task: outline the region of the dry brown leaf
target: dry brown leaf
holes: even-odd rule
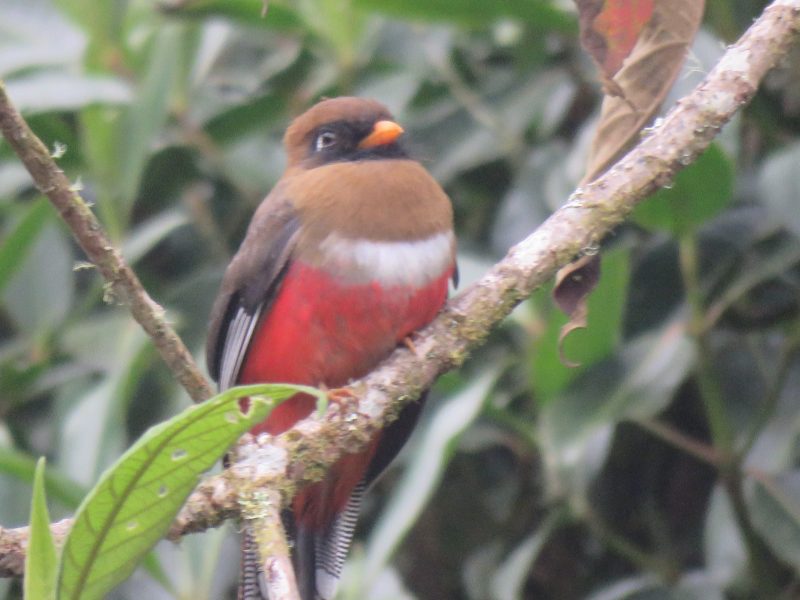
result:
[[[557,274],[553,294],[553,298],[558,307],[569,316],[569,321],[561,329],[558,341],[559,358],[563,364],[569,367],[576,367],[580,364],[569,360],[563,355],[563,343],[568,334],[577,329],[585,328],[587,324],[588,310],[587,299],[588,295],[598,283],[600,275],[600,261],[598,255],[586,255],[560,269]]]
[[[655,0],[575,0],[578,6],[582,45],[595,61],[606,78],[610,80],[617,72],[635,45],[643,28],[653,15]]]
[[[606,73],[615,72],[613,80],[604,75],[606,94],[602,107],[600,121],[594,137],[582,185],[596,178],[637,142],[642,128],[654,118],[678,74],[702,20],[705,0],[655,0],[649,10],[642,0],[576,0],[581,14],[582,40],[603,48],[588,50]],[[600,264],[599,254],[583,257],[559,270],[553,292],[554,300],[571,319],[562,327],[559,338],[559,356],[566,366],[579,366],[563,356],[563,343],[568,334],[576,329],[586,327],[588,313],[587,298],[599,280]],[[623,56],[635,33],[638,39],[627,57]],[[653,13],[643,26],[641,21],[650,9]],[[629,33],[620,33],[616,28],[630,26]],[[566,295],[568,310],[558,299]],[[623,61],[621,69],[616,62]],[[587,28],[593,32],[586,35]]]
[[[641,129],[653,119],[678,74],[701,22],[704,9],[704,0],[657,0],[650,20],[644,27],[633,50],[613,79],[616,88],[620,90],[622,95],[608,95],[604,98],[600,120],[591,148],[584,183],[592,180],[604,171],[638,141]]]

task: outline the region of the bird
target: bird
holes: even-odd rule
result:
[[[452,204],[447,194],[422,164],[410,156],[403,143],[404,130],[380,101],[357,97],[323,99],[291,122],[282,140],[287,157],[286,170],[256,210],[242,242],[226,270],[210,316],[207,350],[207,365],[220,390],[246,383],[293,383],[335,389],[369,373],[399,345],[406,343],[413,349],[412,334],[435,318],[458,279]],[[282,515],[292,547],[292,562],[302,600],[332,600],[350,544],[364,492],[403,447],[416,423],[425,397],[404,406],[397,419],[375,434],[363,451],[342,456],[329,470],[323,480],[301,488]],[[251,433],[281,434],[315,410],[315,398],[298,393],[277,406]],[[239,600],[252,600],[266,597],[255,551],[246,531],[243,537]]]

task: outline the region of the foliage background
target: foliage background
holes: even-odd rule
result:
[[[800,418],[799,305],[800,52],[795,52],[709,152],[605,243],[602,282],[590,301],[590,328],[569,337],[565,354],[583,366],[568,370],[559,360],[555,342],[563,321],[544,290],[519,308],[461,372],[440,380],[410,448],[369,497],[342,593],[343,598],[740,598],[800,595]],[[0,0],[0,76],[37,133],[61,155],[59,163],[82,190],[153,296],[166,306],[187,343],[201,357],[208,311],[221,274],[255,207],[283,170],[280,136],[290,118],[322,96],[361,94],[385,101],[408,130],[411,146],[455,201],[462,277],[466,286],[565,199],[581,177],[600,97],[593,66],[578,46],[576,19],[569,2],[440,0],[274,0],[263,20],[260,0],[116,0]],[[97,477],[145,428],[189,404],[123,307],[116,305],[5,144],[0,149],[0,524],[25,524],[36,456],[49,456],[47,487],[53,518],[69,515]],[[232,598],[238,555],[232,527],[185,539],[178,547],[165,543],[114,598]],[[693,86],[766,4],[752,0],[709,0],[706,21],[669,103]],[[19,583],[0,581],[0,596],[20,598]],[[712,463],[729,454],[726,489]],[[677,431],[703,444],[692,447]]]

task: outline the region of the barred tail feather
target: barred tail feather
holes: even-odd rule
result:
[[[366,486],[362,483],[355,488],[342,512],[338,514],[331,525],[322,533],[295,523],[290,513],[285,514],[284,519],[293,541],[292,560],[301,600],[334,600],[338,584],[348,551],[352,541],[363,496]],[[255,545],[249,530],[245,529],[242,539],[242,551],[238,600],[269,600]]]
[[[384,470],[404,445],[415,425],[427,394],[423,394],[419,401],[406,405],[396,420],[384,430],[374,456],[367,467],[364,479],[355,487],[343,509],[325,530],[305,526],[295,521],[293,513],[287,510],[283,515],[284,525],[288,536],[292,541],[292,559],[301,600],[333,600],[353,536],[364,493],[366,489]],[[249,532],[245,530],[243,538],[241,576],[238,600],[269,600],[260,567],[256,549]]]
[[[260,570],[260,563],[257,550],[249,528],[246,527],[242,535],[240,572],[239,587],[237,597],[238,600],[269,600],[264,587],[263,576]]]
[[[365,487],[362,482],[355,488],[342,512],[337,515],[329,527],[322,532],[297,524],[295,528],[293,559],[301,600],[334,600],[339,580],[350,545],[351,545]]]
[[[292,560],[293,564],[300,597],[303,600],[317,600],[316,592],[315,567],[316,561],[315,556],[316,536],[315,532],[300,526],[296,526],[293,538]]]
[[[315,574],[316,590],[321,600],[333,600],[341,574],[353,537],[363,497],[366,487],[365,483],[361,482],[354,489],[343,511],[339,513],[324,534],[318,538],[315,550],[315,557],[316,561]]]

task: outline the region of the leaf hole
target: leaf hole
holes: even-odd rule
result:
[[[139,527],[139,525],[138,521],[130,521],[126,526],[127,531],[131,532],[135,530]]]
[[[229,422],[229,423],[236,424],[239,422],[239,415],[236,414],[238,413],[231,411],[229,411],[225,413],[225,420]]]
[[[171,457],[173,461],[177,461],[186,458],[187,454],[188,454],[186,450],[184,449],[177,449],[172,453]]]
[[[166,497],[169,491],[166,485],[161,485],[157,491],[157,495],[162,498]]]

